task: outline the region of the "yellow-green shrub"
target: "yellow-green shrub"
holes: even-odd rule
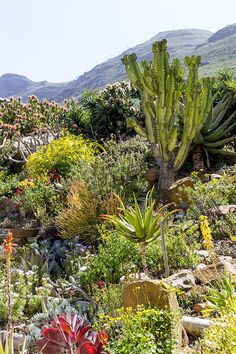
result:
[[[236,311],[229,311],[223,312],[220,318],[217,318],[213,321],[211,326],[205,331],[204,338],[201,344],[201,353],[205,354],[209,354],[213,353],[218,354],[236,354]]]
[[[68,135],[57,140],[52,141],[47,145],[42,147],[36,152],[30,155],[26,167],[28,172],[31,177],[34,177],[48,173],[54,167],[60,175],[64,176],[70,172],[71,167],[75,165],[75,164],[79,164],[81,160],[87,162],[93,162],[95,159],[95,155],[96,145],[90,141],[85,139],[81,136],[76,136]]]

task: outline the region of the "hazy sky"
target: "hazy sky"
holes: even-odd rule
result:
[[[130,47],[149,39],[161,31],[186,28],[197,28],[215,31],[227,25],[236,22],[236,0],[88,0],[0,0],[0,31],[1,35],[0,68],[0,75],[7,73],[15,73],[24,75],[35,81],[40,81],[44,80],[56,82],[72,80],[84,72],[89,70],[94,66],[120,53]]]

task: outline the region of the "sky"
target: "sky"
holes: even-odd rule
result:
[[[236,0],[122,0],[0,0],[0,41],[1,45],[0,58],[0,75],[7,73],[15,73],[26,76],[34,81],[40,81],[63,82],[72,80],[102,62],[119,54],[129,48],[145,41],[162,31],[189,28],[207,29],[214,32],[225,26],[236,22]]]

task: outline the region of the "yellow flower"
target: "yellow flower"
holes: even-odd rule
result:
[[[203,245],[206,250],[210,253],[213,253],[214,251],[214,246],[212,238],[211,230],[209,224],[209,222],[207,216],[205,216],[201,215],[199,219],[200,223],[200,229],[202,234],[203,240]]]

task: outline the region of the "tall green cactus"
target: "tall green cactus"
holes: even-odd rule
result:
[[[180,60],[174,59],[171,64],[167,48],[167,42],[165,39],[161,41],[154,43],[152,49],[154,59],[149,64],[146,60],[139,65],[135,54],[126,55],[122,60],[125,66],[130,80],[140,91],[142,107],[145,115],[145,126],[143,126],[137,121],[131,118],[128,123],[131,126],[141,135],[147,138],[151,145],[153,153],[157,163],[160,167],[159,190],[166,191],[174,181],[174,175],[181,168],[196,137],[199,133],[211,111],[212,105],[212,79],[206,77],[200,81],[198,75],[198,69],[200,62],[200,57],[193,56],[185,58],[185,63],[188,69],[188,74],[187,81],[184,80],[184,69],[180,64]]]

